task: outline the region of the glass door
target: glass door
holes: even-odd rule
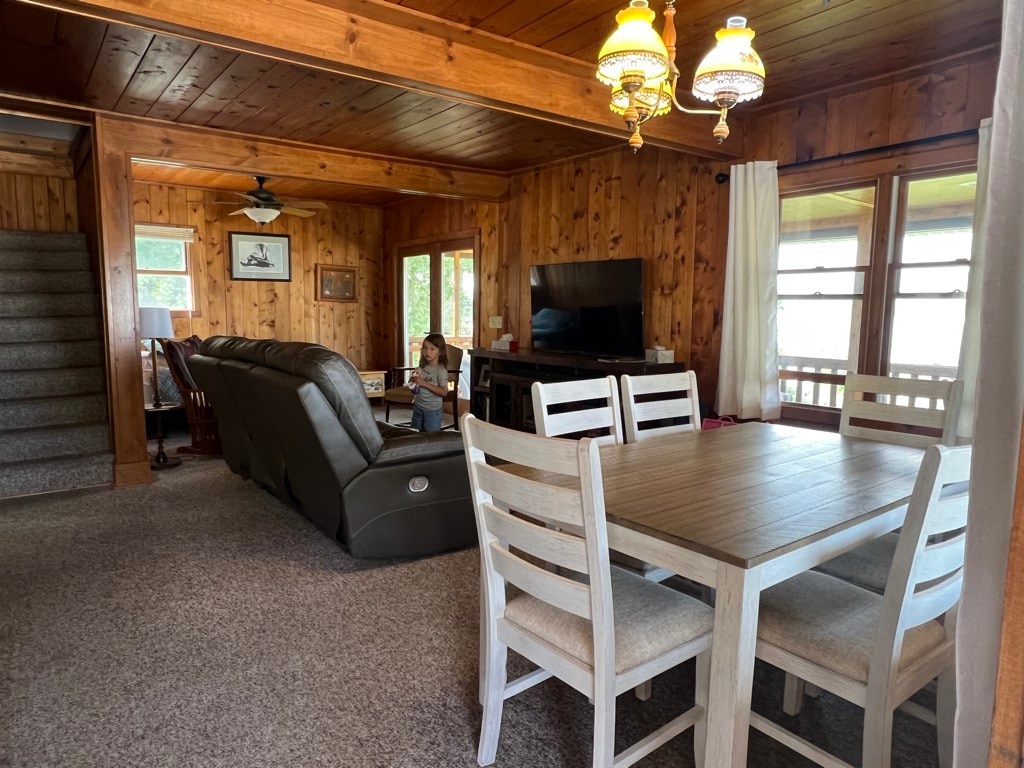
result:
[[[473,348],[475,333],[475,303],[476,292],[474,239],[468,238],[400,248],[402,297],[400,306],[401,354],[405,366],[414,366],[418,363],[420,348],[425,335],[434,331],[442,333],[448,343],[466,349]]]
[[[419,252],[401,256],[402,298],[402,341],[403,359],[402,366],[413,367],[418,364],[420,347],[424,338],[431,330],[431,295],[433,282],[431,278],[431,257],[429,252]]]

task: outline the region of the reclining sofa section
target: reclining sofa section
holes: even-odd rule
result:
[[[355,367],[344,357],[318,344],[218,336],[205,339],[187,364],[212,404],[218,420],[224,458],[235,473],[253,480],[296,509],[359,558],[384,558],[427,555],[476,544],[476,531],[461,435],[456,432],[422,433],[376,421]]]

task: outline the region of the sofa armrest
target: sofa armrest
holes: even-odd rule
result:
[[[384,442],[383,447],[372,462],[371,466],[393,465],[431,458],[435,458],[462,453],[464,449],[461,433],[446,431],[429,433],[377,422]]]

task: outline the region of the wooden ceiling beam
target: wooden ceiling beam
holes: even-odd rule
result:
[[[414,194],[496,201],[508,199],[509,179],[498,174],[375,157],[357,153],[189,127],[109,116],[98,116],[97,120],[102,123],[104,150],[124,153],[134,158],[156,160],[218,170],[327,182],[341,183]]]
[[[195,3],[176,0],[32,0],[36,4],[117,23],[131,25],[296,64],[313,67],[612,136],[627,138],[622,121],[608,110],[608,91],[594,79],[591,67],[575,60],[377,0],[249,0],[240,6],[237,0],[205,0]],[[647,124],[643,132],[648,144],[717,159],[739,158],[743,139],[736,120],[733,139],[719,146],[712,137],[713,119],[709,116],[691,117],[676,113]]]

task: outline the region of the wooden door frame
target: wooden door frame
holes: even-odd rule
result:
[[[1024,425],[1022,425],[1010,541],[1005,583],[993,717],[988,764],[989,768],[1020,768],[1024,763],[1024,688],[1021,683],[1024,678],[1024,575]]]
[[[394,306],[394,328],[402,328],[402,314],[404,310],[403,270],[400,268],[404,257],[403,252],[422,248],[433,257],[435,253],[439,256],[446,249],[471,247],[473,251],[474,281],[473,346],[477,345],[480,334],[480,288],[479,275],[480,253],[480,229],[475,229],[402,241],[393,245],[393,262],[395,266],[393,277],[393,295],[397,297]],[[396,332],[393,344],[393,360],[404,360],[403,338],[401,333]],[[431,317],[440,316],[440,295],[431,297]],[[433,274],[436,268],[432,262],[431,271],[431,282],[440,281],[440,274]]]

